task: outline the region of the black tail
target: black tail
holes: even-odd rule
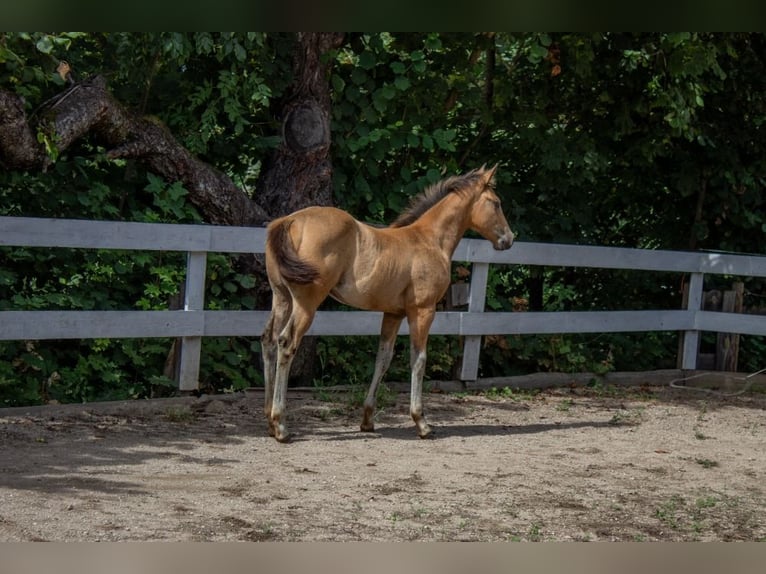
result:
[[[309,284],[319,278],[319,271],[313,266],[299,259],[289,236],[289,228],[292,222],[288,219],[282,219],[269,226],[267,230],[266,249],[278,264],[283,280],[298,284]]]

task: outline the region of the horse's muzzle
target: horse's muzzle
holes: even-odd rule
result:
[[[509,249],[512,245],[514,240],[514,235],[509,229],[507,232],[499,236],[497,240],[493,244],[494,250],[505,250]]]

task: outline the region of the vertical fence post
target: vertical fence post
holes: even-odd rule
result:
[[[484,311],[489,265],[489,263],[473,263],[472,265],[468,311],[480,313]],[[464,337],[462,360],[460,378],[463,381],[475,381],[478,377],[479,359],[482,335],[469,335]]]
[[[184,311],[200,311],[204,309],[204,296],[207,256],[207,252],[188,252],[187,257],[187,266],[184,303]],[[195,391],[199,385],[199,376],[201,349],[201,336],[188,336],[181,338],[178,374],[179,391]]]
[[[700,332],[697,330],[688,330],[683,333],[683,339],[681,368],[684,370],[694,370],[697,366],[697,357],[699,348]],[[696,312],[700,310],[702,305],[704,273],[691,273],[691,276],[688,291],[687,311]]]
[[[725,371],[736,372],[737,370],[740,342],[740,334],[733,333],[719,332],[717,334],[715,360],[715,369],[718,371]],[[724,291],[721,310],[726,313],[743,313],[744,283],[739,281],[732,284],[732,289]]]

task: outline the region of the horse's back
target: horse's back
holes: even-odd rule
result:
[[[327,253],[327,247],[336,250],[339,246],[339,242],[346,242],[356,233],[357,221],[349,214],[339,208],[319,206],[312,206],[290,214],[284,218],[290,222],[290,236],[297,253],[309,257],[314,253],[320,252]]]

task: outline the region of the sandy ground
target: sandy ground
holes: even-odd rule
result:
[[[724,398],[662,387],[629,389],[559,389],[534,393],[425,394],[426,415],[437,431],[434,440],[419,440],[408,414],[408,395],[395,393],[378,413],[376,433],[359,433],[360,410],[343,394],[317,398],[308,393],[291,393],[288,404],[293,442],[279,445],[267,435],[258,392],[216,397],[3,410],[0,414],[0,541],[244,540],[249,541],[429,541],[766,540],[766,395],[760,393]]]

